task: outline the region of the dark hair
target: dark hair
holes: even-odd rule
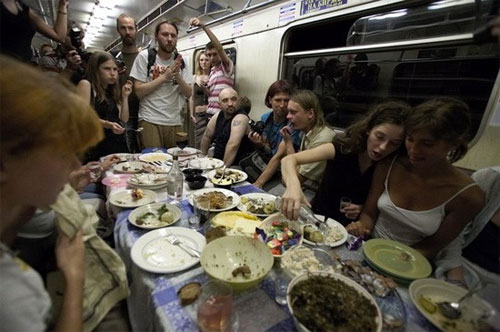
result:
[[[211,41],[207,43],[205,47],[206,50],[212,49],[216,47],[214,45]]]
[[[173,26],[176,31],[176,32],[178,36],[178,28],[176,24],[168,20],[163,20],[165,21],[161,21],[156,25],[155,30],[155,36],[157,36],[159,32],[162,25],[164,24],[168,24],[172,26]]]
[[[90,57],[88,62],[87,71],[87,78],[91,84],[96,94],[96,101],[101,102],[110,97],[119,105],[121,105],[121,91],[120,86],[118,80],[115,84],[105,87],[104,87],[99,74],[99,67],[104,63],[110,60],[116,63],[116,60],[110,53],[101,51],[95,51]]]
[[[245,96],[240,99],[240,106],[239,110],[244,111],[247,115],[250,113],[252,105],[250,99],[247,97]]]
[[[370,131],[376,126],[384,124],[391,124],[403,126],[405,125],[405,121],[410,109],[410,106],[404,102],[391,100],[375,104],[365,116],[355,122],[347,128],[344,135],[336,140],[342,144],[342,151],[346,153],[358,153],[366,151],[366,144]]]
[[[468,105],[462,101],[448,97],[440,97],[422,103],[416,106],[408,117],[407,122],[407,132],[410,133],[420,129],[428,130],[435,138],[444,140],[451,143],[458,144],[458,147],[454,150],[450,151],[448,158],[451,163],[455,162],[464,156],[468,149],[470,122],[470,113]]]
[[[289,82],[285,80],[278,80],[271,84],[269,88],[265,97],[265,105],[270,108],[272,107],[271,102],[270,104],[269,99],[272,99],[276,94],[281,93],[285,93],[291,95],[293,92],[293,88]]]

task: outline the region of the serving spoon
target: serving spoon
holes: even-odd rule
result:
[[[448,318],[452,319],[456,319],[460,317],[462,313],[460,304],[466,299],[484,287],[484,284],[477,287],[477,283],[476,286],[472,288],[463,296],[459,300],[455,302],[450,302],[446,301],[437,303],[438,308],[442,315]]]

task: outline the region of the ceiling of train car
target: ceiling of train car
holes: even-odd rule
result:
[[[242,9],[246,6],[252,6],[264,2],[274,2],[270,0],[176,0],[178,1],[169,0],[69,0],[69,19],[76,22],[85,30],[91,17],[93,10],[99,6],[101,2],[111,4],[105,15],[99,23],[95,33],[95,37],[85,39],[86,46],[91,48],[102,49],[109,45],[119,37],[116,31],[116,17],[122,13],[126,13],[137,19],[138,22],[147,17],[157,8],[167,6],[173,6],[171,10],[161,16],[170,19],[174,18],[178,23],[180,30],[180,37],[184,34],[188,27],[187,21],[190,17],[202,15],[206,12],[205,23]],[[29,6],[39,13],[46,21],[47,23],[52,24],[54,15],[57,12],[59,0],[22,0]],[[37,33],[33,41],[34,46],[39,47],[42,43],[51,42]],[[146,26],[144,31],[149,30],[150,26]]]

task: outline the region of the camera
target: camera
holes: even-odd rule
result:
[[[262,134],[265,128],[265,123],[261,121],[258,121],[256,122],[251,119],[250,118],[249,123],[251,130],[259,134],[259,135],[263,135]]]
[[[70,30],[69,34],[71,42],[72,45],[77,49],[81,49],[82,45],[81,30],[78,26],[75,25],[74,24]]]

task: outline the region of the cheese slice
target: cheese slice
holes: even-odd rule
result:
[[[256,227],[260,226],[261,222],[259,221],[251,220],[243,218],[239,218],[235,221],[234,226],[231,231],[237,233],[235,234],[240,234],[248,236],[253,236]]]
[[[211,221],[214,226],[222,226],[231,231],[230,234],[235,234],[254,235],[255,227],[259,226],[261,222],[258,218],[251,214],[243,212],[230,211],[228,212],[222,212],[215,216]]]

